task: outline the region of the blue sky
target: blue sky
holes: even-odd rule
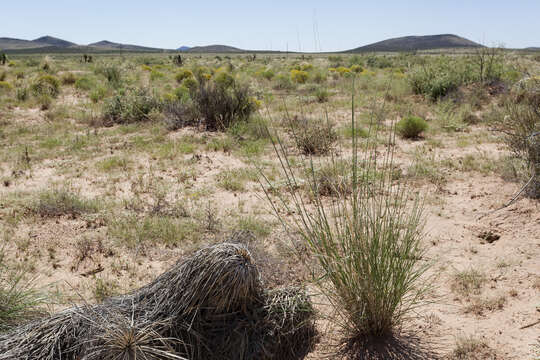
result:
[[[193,46],[198,45],[224,44],[246,49],[298,50],[307,51],[321,50],[327,51],[344,50],[397,36],[453,33],[488,45],[503,44],[507,47],[540,46],[540,0],[432,0],[326,1],[315,0],[309,1],[207,1],[156,0],[152,1],[96,0],[91,1],[69,0],[27,0],[5,1],[0,6],[0,37],[10,37],[33,39],[46,34],[83,44],[104,40],[175,49],[181,45]]]

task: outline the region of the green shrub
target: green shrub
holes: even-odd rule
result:
[[[13,88],[13,86],[9,83],[5,81],[0,81],[0,94],[5,93],[6,93],[10,92]]]
[[[265,69],[261,74],[262,77],[268,80],[272,80],[274,78],[275,74],[275,72],[271,69]]]
[[[113,65],[113,66],[100,67],[95,70],[96,74],[100,74],[104,76],[111,85],[115,87],[119,86],[121,81],[121,71],[118,67]]]
[[[227,129],[237,122],[246,121],[255,110],[257,106],[250,95],[250,88],[246,85],[238,85],[228,88],[220,86],[213,81],[206,81],[198,86],[192,93],[191,96],[202,123],[208,131],[222,131]]]
[[[34,96],[38,97],[43,95],[52,97],[54,98],[58,96],[60,92],[60,81],[55,77],[51,75],[42,75],[31,85],[31,89]]]
[[[156,70],[152,70],[150,74],[150,80],[153,81],[164,78],[165,76],[165,74]]]
[[[234,85],[235,81],[234,77],[232,75],[225,71],[218,71],[214,76],[214,81],[217,85],[226,89],[231,87]]]
[[[191,91],[195,90],[197,88],[198,84],[197,80],[195,78],[191,77],[190,77],[183,80],[182,85]]]
[[[400,120],[396,125],[396,132],[404,138],[417,138],[423,131],[427,130],[428,126],[427,122],[423,119],[419,117],[413,116],[409,116]]]
[[[307,81],[309,75],[307,71],[293,69],[292,71],[291,69],[291,80],[296,83],[303,84]]]
[[[145,89],[129,89],[120,91],[114,96],[106,101],[104,105],[102,117],[105,125],[133,123],[134,122],[150,121],[151,119],[149,115],[154,110],[160,109],[161,103]]]
[[[360,73],[364,70],[362,66],[355,64],[350,67],[350,70],[355,73]]]
[[[16,90],[16,96],[17,100],[22,101],[26,101],[28,98],[28,88],[24,86],[22,87],[18,87]]]
[[[182,69],[176,74],[175,78],[178,83],[182,83],[185,79],[192,78],[193,78],[193,74],[190,70],[186,69]]]
[[[274,88],[276,90],[294,90],[296,87],[295,83],[291,80],[291,76],[288,76],[284,74],[280,74],[276,77],[275,81],[276,81]]]
[[[94,81],[87,77],[83,77],[78,79],[75,81],[75,88],[79,90],[86,91],[90,91],[94,86],[95,85]]]
[[[495,119],[495,126],[504,136],[505,143],[512,152],[515,158],[521,161],[526,169],[525,174],[521,174],[524,182],[528,184],[525,189],[525,193],[531,198],[540,199],[540,78],[532,78],[521,88],[515,89],[511,98],[506,101],[504,109],[504,115]]]
[[[94,103],[97,103],[105,98],[107,94],[107,89],[104,87],[100,86],[91,91],[91,92],[89,95],[90,100]]]

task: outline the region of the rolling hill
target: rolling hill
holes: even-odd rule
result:
[[[27,49],[36,48],[40,48],[48,46],[47,44],[38,43],[34,41],[19,39],[3,37],[0,40],[0,49],[5,50]]]
[[[403,51],[426,50],[440,49],[457,48],[470,48],[481,47],[483,46],[472,41],[456,35],[450,34],[442,34],[440,35],[414,36],[409,36],[389,39],[353,49],[344,52],[348,53],[371,52],[396,52]]]
[[[44,36],[31,41],[34,43],[44,44],[48,46],[52,46],[64,48],[65,47],[78,46],[77,44],[61,39],[50,36]]]
[[[239,49],[234,47],[223,45],[209,45],[207,46],[198,46],[190,48],[187,52],[196,53],[238,53],[245,52],[245,50]]]
[[[102,40],[102,41],[94,43],[88,45],[87,47],[100,49],[105,50],[115,50],[138,51],[142,51],[157,52],[162,51],[165,49],[154,48],[135,45],[128,44],[124,44],[112,42],[106,40]]]

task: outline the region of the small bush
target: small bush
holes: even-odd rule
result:
[[[58,96],[60,92],[60,81],[55,77],[51,75],[42,75],[32,84],[31,89],[34,96],[38,97],[43,95],[52,97],[54,98]]]
[[[333,124],[324,120],[309,120],[305,118],[295,118],[291,123],[291,127],[297,148],[304,154],[309,155],[324,155],[330,152],[338,138],[338,136]]]
[[[103,75],[111,85],[116,87],[120,85],[121,79],[121,70],[116,66],[108,66],[104,67],[101,67],[96,69],[96,73],[99,74]]]
[[[156,70],[152,70],[150,74],[150,79],[151,81],[155,81],[161,79],[165,77],[165,74]]]
[[[350,70],[355,73],[360,73],[364,70],[362,66],[355,64],[350,67]]]
[[[294,82],[291,80],[291,76],[288,76],[284,74],[279,74],[275,79],[276,82],[274,88],[276,90],[294,90],[296,86]]]
[[[404,138],[418,138],[423,131],[427,130],[428,126],[427,122],[423,119],[419,117],[414,116],[410,116],[402,119],[396,124],[396,132]]]
[[[206,81],[198,86],[193,92],[191,96],[202,123],[208,131],[222,131],[227,129],[237,122],[246,121],[256,109],[256,105],[253,101],[250,95],[250,88],[246,85],[236,85],[230,88],[226,88],[217,84],[213,81]]]
[[[300,84],[304,84],[307,80],[309,75],[307,71],[293,69],[292,71],[291,69],[291,80],[296,83]]]
[[[495,119],[495,125],[504,135],[505,142],[516,158],[521,160],[527,170],[523,180],[529,182],[525,193],[532,198],[540,199],[540,79],[534,79],[526,84],[523,88],[514,90],[512,98],[507,101],[505,105],[505,116],[501,117]]]
[[[193,78],[193,74],[190,70],[186,69],[182,69],[176,74],[175,78],[178,83],[182,83],[185,79],[192,78]]]
[[[26,101],[28,98],[28,88],[26,87],[20,87],[16,89],[16,96],[17,100],[22,101]]]
[[[100,86],[93,90],[91,92],[89,95],[90,100],[94,103],[98,103],[100,101],[104,99],[107,94],[107,89],[104,87]]]
[[[78,79],[75,81],[75,88],[79,90],[86,91],[90,91],[94,86],[94,81],[87,77],[83,77]]]
[[[0,95],[4,93],[6,93],[10,92],[13,88],[13,86],[9,83],[5,81],[0,81]]]
[[[149,115],[153,110],[160,109],[161,103],[145,89],[129,89],[120,92],[110,99],[105,102],[102,116],[105,125],[133,123],[134,122],[150,121],[151,119]]]

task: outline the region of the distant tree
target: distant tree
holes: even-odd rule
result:
[[[5,65],[7,61],[7,57],[5,53],[0,53],[0,63],[1,65]]]

